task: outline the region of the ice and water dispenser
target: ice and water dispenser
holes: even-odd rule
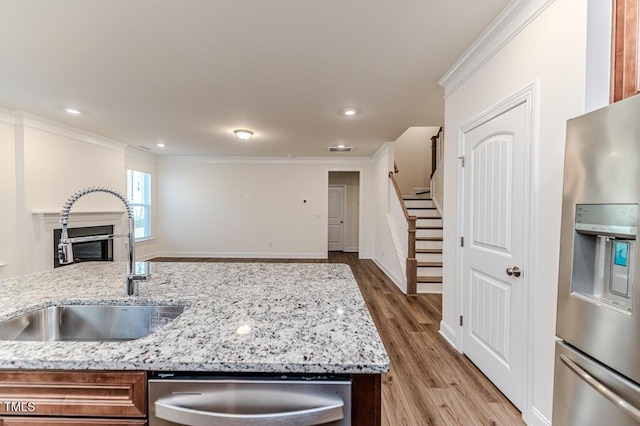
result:
[[[633,293],[637,229],[639,204],[577,204],[575,214],[574,251],[571,290],[572,294],[586,297],[590,301],[619,309],[631,313],[633,305]]]

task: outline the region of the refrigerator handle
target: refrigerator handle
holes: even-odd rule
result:
[[[573,361],[569,359],[566,355],[560,354],[561,361],[584,381],[606,398],[612,402],[635,420],[635,421],[640,422],[640,410],[621,397],[613,391],[600,382],[590,374]]]

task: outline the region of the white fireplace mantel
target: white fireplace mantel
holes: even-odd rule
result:
[[[55,212],[47,211],[33,211],[32,216],[34,225],[36,245],[36,254],[37,270],[49,270],[53,268],[54,249],[53,238],[53,233],[54,229],[61,229],[60,215],[60,211]],[[110,225],[114,226],[114,234],[123,234],[127,233],[127,226],[125,218],[126,211],[73,211],[69,213],[68,227],[71,228],[97,226],[106,226]],[[122,261],[126,260],[126,241],[121,240],[114,240],[113,248],[114,261]]]

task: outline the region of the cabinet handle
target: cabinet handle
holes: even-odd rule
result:
[[[298,424],[311,425],[319,425],[344,419],[344,402],[340,400],[329,400],[327,405],[307,409],[266,413],[251,414],[228,412],[205,411],[184,407],[189,403],[182,397],[178,398],[170,397],[155,401],[155,417],[184,426],[197,426],[207,424],[213,424],[227,426],[254,425],[268,425],[272,426]],[[216,394],[209,394],[204,393],[197,396],[197,400],[213,400]]]

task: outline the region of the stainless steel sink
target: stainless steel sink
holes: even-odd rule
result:
[[[122,341],[138,339],[144,337],[157,330],[179,316],[188,307],[182,306],[148,305],[141,306],[129,305],[63,305],[44,308],[0,322],[0,340],[25,341]]]

